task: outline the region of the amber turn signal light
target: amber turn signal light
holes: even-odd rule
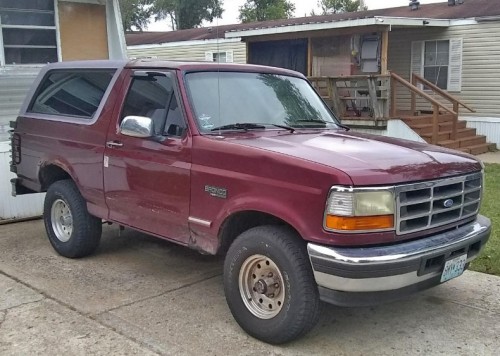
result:
[[[351,217],[339,216],[327,215],[326,218],[326,224],[325,224],[328,229],[346,231],[356,231],[389,229],[394,228],[394,215],[364,216],[359,216]]]

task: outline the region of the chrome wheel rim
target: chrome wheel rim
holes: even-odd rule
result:
[[[239,288],[241,296],[245,305],[250,312],[257,317],[263,319],[270,319],[278,315],[283,306],[285,298],[285,292],[282,274],[279,268],[270,258],[263,255],[252,255],[245,260],[241,267],[239,275]]]
[[[58,240],[62,242],[67,242],[71,237],[72,232],[73,228],[73,220],[70,208],[63,199],[58,199],[52,204],[51,213],[51,221],[52,229],[54,233]]]

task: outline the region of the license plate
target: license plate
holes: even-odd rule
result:
[[[463,273],[465,267],[467,256],[466,254],[459,256],[447,261],[446,262],[441,277],[441,282],[445,282],[451,279],[455,278],[459,276]]]

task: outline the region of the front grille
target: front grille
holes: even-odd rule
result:
[[[401,235],[441,226],[460,221],[467,218],[475,216],[479,212],[482,188],[482,173],[474,173],[474,174],[428,182],[418,183],[396,187],[397,201],[397,234]]]

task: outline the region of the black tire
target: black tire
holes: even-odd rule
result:
[[[316,324],[319,318],[320,304],[318,289],[315,282],[304,241],[293,231],[287,227],[277,226],[259,226],[242,233],[231,245],[227,254],[224,265],[224,286],[226,299],[233,316],[240,326],[250,335],[265,342],[273,344],[282,344],[293,340],[309,332]],[[268,294],[270,286],[274,286],[272,293]],[[279,273],[271,273],[277,268]],[[272,275],[272,279],[266,277]],[[251,285],[255,286],[250,290]]]
[[[75,184],[72,180],[61,180],[52,184],[47,191],[44,203],[44,221],[47,234],[50,242],[55,250],[61,255],[70,258],[78,258],[86,256],[94,252],[100,241],[102,230],[102,224],[101,220],[89,214],[84,200]]]

